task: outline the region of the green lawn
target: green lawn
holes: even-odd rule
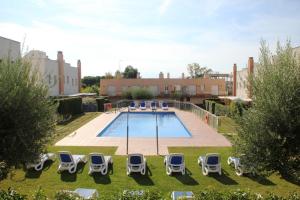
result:
[[[223,116],[221,117],[219,117],[219,123],[218,132],[222,134],[228,138],[230,140],[237,134],[237,130],[238,126],[232,118]]]
[[[183,176],[181,175],[167,176],[166,174],[162,156],[147,156],[148,176],[135,175],[128,177],[126,174],[126,156],[118,156],[114,155],[116,147],[61,147],[49,146],[49,152],[56,152],[60,150],[68,150],[75,154],[87,154],[91,152],[101,152],[107,155],[113,155],[114,164],[108,175],[102,176],[98,174],[93,176],[88,176],[88,163],[85,165],[80,165],[77,173],[72,175],[65,172],[59,175],[56,171],[58,166],[58,159],[53,163],[48,163],[42,172],[38,172],[30,171],[26,172],[21,169],[15,170],[13,175],[0,182],[0,188],[5,188],[12,187],[22,193],[30,195],[40,186],[45,190],[46,194],[50,197],[54,196],[55,191],[63,189],[74,189],[79,187],[90,188],[96,188],[102,196],[109,196],[117,192],[123,191],[125,189],[155,189],[161,191],[165,196],[169,196],[169,193],[174,190],[190,190],[196,192],[208,188],[214,188],[218,190],[222,190],[249,189],[255,192],[265,193],[269,191],[277,194],[284,195],[290,192],[298,190],[299,192],[300,187],[286,181],[275,174],[266,179],[255,179],[247,177],[240,177],[236,176],[233,169],[226,164],[226,159],[231,153],[231,147],[225,147],[177,148],[170,148],[169,152],[179,152],[184,153],[186,162],[187,175]],[[203,176],[197,162],[198,155],[203,155],[209,152],[217,152],[221,154],[222,160],[223,176],[218,176],[217,174],[208,176]],[[63,126],[57,127],[60,132],[60,136],[65,135],[87,122],[87,118],[91,119],[95,117],[93,114],[86,114]]]

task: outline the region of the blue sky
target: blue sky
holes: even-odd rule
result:
[[[160,71],[165,73],[170,72],[171,77],[180,77],[182,72],[186,72],[187,64],[195,62],[219,72],[231,72],[233,63],[237,63],[239,68],[245,67],[249,56],[253,56],[257,62],[259,51],[259,43],[262,38],[266,39],[273,50],[278,40],[283,42],[287,39],[291,39],[293,46],[300,46],[300,0],[261,0],[257,1],[245,0],[119,0],[24,0],[20,1],[14,0],[6,1],[0,0],[0,35],[9,38],[22,42],[25,38],[24,52],[33,49],[45,51],[50,59],[55,59],[58,50],[62,50],[66,61],[76,66],[77,59],[81,59],[83,71],[83,76],[90,75],[102,75],[106,72],[115,72],[119,67],[122,71],[129,63],[140,70],[142,77],[157,77]]]

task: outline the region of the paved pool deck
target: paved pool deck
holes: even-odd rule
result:
[[[159,138],[159,154],[164,155],[168,154],[168,147],[188,147],[227,146],[231,146],[231,143],[222,135],[218,133],[212,128],[210,127],[198,117],[194,114],[188,111],[184,111],[173,108],[169,108],[168,112],[173,110],[193,136],[189,138]],[[115,146],[118,147],[115,153],[117,155],[126,155],[126,137],[123,138],[119,137],[97,137],[98,134],[114,119],[118,116],[120,112],[112,112],[110,113],[104,113],[89,122],[78,129],[55,144],[57,146],[96,146],[111,147]],[[129,138],[128,153],[142,153],[145,155],[156,155],[156,138]],[[158,108],[157,112],[165,112],[159,109]],[[135,112],[144,112],[138,110]],[[122,112],[126,112],[125,108]],[[150,112],[148,108],[147,112]]]

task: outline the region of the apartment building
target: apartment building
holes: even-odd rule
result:
[[[185,78],[184,75],[180,78],[170,78],[169,72],[166,78],[164,76],[161,71],[158,78],[148,78],[126,79],[100,79],[100,94],[110,96],[121,96],[123,92],[131,88],[147,88],[152,91],[154,96],[165,96],[170,95],[176,92],[181,92],[189,96],[194,97],[198,96],[201,97],[206,97],[222,95],[226,95],[226,88],[225,79],[215,79],[207,77],[202,78],[190,79]]]
[[[58,51],[56,60],[50,60],[44,51],[33,50],[25,55],[25,58],[29,60],[32,64],[33,69],[37,71],[44,83],[48,85],[49,89],[49,96],[67,95],[71,95],[80,92],[81,84],[81,62],[79,59],[77,62],[77,67],[73,67],[68,63],[66,63],[63,57],[63,51]]]
[[[6,38],[0,36],[0,60],[7,59],[5,58],[10,58],[12,60],[16,60],[16,59],[21,57],[20,48],[20,42],[16,41]]]

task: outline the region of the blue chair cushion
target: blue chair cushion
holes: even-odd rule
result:
[[[130,107],[135,107],[135,103],[133,102],[131,102],[130,105]]]
[[[69,154],[60,154],[60,157],[62,162],[66,162],[67,163],[72,162],[72,161]]]
[[[167,107],[168,106],[166,102],[163,102],[162,105],[163,107]]]
[[[133,164],[141,164],[142,162],[142,160],[140,156],[131,156],[130,159],[130,163]]]
[[[178,165],[182,164],[183,161],[181,156],[172,156],[170,162],[170,163],[174,165]]]
[[[155,102],[151,102],[151,106],[154,107],[156,106],[156,103]]]
[[[219,164],[219,158],[216,156],[211,156],[207,158],[207,164],[211,165],[215,165]]]
[[[98,156],[91,156],[91,162],[94,164],[103,164],[103,160],[102,157]]]
[[[141,107],[145,107],[145,102],[141,102]]]

